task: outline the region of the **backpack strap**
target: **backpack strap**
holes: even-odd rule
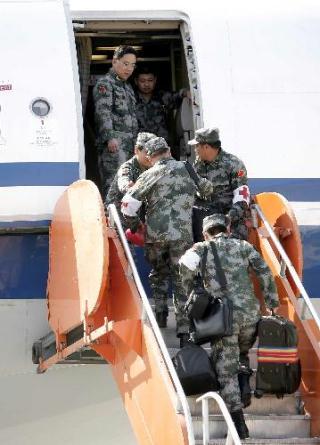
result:
[[[191,178],[194,182],[198,189],[199,183],[200,181],[198,176],[193,167],[188,161],[181,161],[184,163],[185,167],[187,170]]]
[[[206,268],[208,252],[208,250],[207,246],[204,246],[203,257],[202,256],[201,267],[201,272],[202,280],[204,280]]]
[[[220,285],[222,292],[225,292],[227,288],[227,282],[225,274],[223,268],[222,270],[220,259],[214,242],[210,243],[213,255],[216,268],[216,273],[218,282]]]

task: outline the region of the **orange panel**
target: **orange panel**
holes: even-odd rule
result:
[[[276,229],[280,236],[280,241],[300,278],[302,277],[303,263],[303,257],[302,246],[299,228],[296,219],[288,201],[281,195],[277,193],[262,193],[255,196],[256,203],[260,206],[270,225]],[[296,295],[299,295],[295,285],[292,280],[289,273],[287,275],[290,283]]]
[[[91,315],[99,305],[102,298],[105,285],[106,273],[108,266],[108,248],[105,225],[105,215],[99,192],[95,185],[91,181],[81,180],[71,185],[63,194],[56,205],[50,233],[50,253],[49,274],[47,291],[49,296],[48,303],[50,325],[55,332],[64,333],[83,322],[86,314]]]
[[[39,369],[43,371],[60,359],[92,340],[91,347],[109,362],[123,400],[139,445],[184,445],[188,443],[184,417],[176,413],[176,393],[158,347],[154,334],[146,322],[142,321],[143,307],[129,265],[115,230],[106,227],[103,207],[98,190],[92,182],[83,180],[75,183],[63,194],[56,207],[50,236],[50,272],[48,286],[49,321],[59,340],[67,338],[64,334],[84,322],[86,334],[69,346],[61,345],[58,353],[41,364]],[[112,413],[105,412],[106,419],[111,419]]]

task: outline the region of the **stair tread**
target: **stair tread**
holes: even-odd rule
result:
[[[310,420],[310,415],[306,414],[266,414],[261,415],[257,414],[245,413],[244,414],[245,419],[250,420],[304,420],[302,419]],[[224,422],[224,416],[221,414],[209,414],[209,420],[212,421],[218,420],[217,421],[223,420]],[[201,420],[202,422],[202,416],[200,415],[191,416],[193,420]]]
[[[320,437],[308,437],[302,438],[291,437],[287,438],[279,438],[275,439],[261,438],[249,438],[242,442],[248,444],[280,444],[295,445],[295,444],[299,445],[316,444],[320,444]],[[222,439],[216,438],[218,439],[213,439],[209,440],[209,445],[224,445],[226,442],[226,438],[220,438]],[[196,445],[202,445],[204,441],[197,439],[195,442]]]

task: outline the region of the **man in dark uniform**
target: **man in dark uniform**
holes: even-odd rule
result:
[[[137,103],[136,107],[139,131],[150,132],[164,138],[169,143],[169,137],[167,125],[168,113],[172,110],[177,109],[181,104],[183,98],[190,95],[186,89],[182,89],[178,92],[173,92],[158,90],[156,89],[157,77],[152,69],[144,65],[138,71],[135,77],[135,83],[137,87],[137,91],[136,95]]]
[[[106,75],[98,80],[93,90],[93,97],[95,108],[95,116],[97,135],[96,143],[98,151],[98,160],[103,196],[105,196],[120,165],[132,157],[133,153],[134,145],[138,131],[138,127],[136,115],[136,99],[132,88],[128,81],[136,65],[136,52],[131,46],[119,46],[115,51],[113,56],[112,67]]]

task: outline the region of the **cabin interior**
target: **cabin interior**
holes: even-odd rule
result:
[[[177,91],[182,88],[188,88],[191,92],[192,101],[184,100],[180,110],[170,112],[167,118],[171,148],[173,156],[178,159],[189,159],[192,155],[186,143],[192,136],[200,117],[200,109],[198,96],[196,68],[190,38],[186,24],[176,20],[164,21],[150,21],[146,20],[128,21],[74,21],[74,29],[76,41],[82,100],[85,138],[85,146],[86,178],[94,181],[99,187],[99,180],[95,142],[94,107],[92,97],[92,90],[97,78],[106,74],[111,66],[113,54],[116,47],[120,45],[129,45],[136,48],[138,55],[137,64],[145,64],[151,67],[157,73],[157,88],[167,91]],[[135,89],[135,72],[129,80]]]

